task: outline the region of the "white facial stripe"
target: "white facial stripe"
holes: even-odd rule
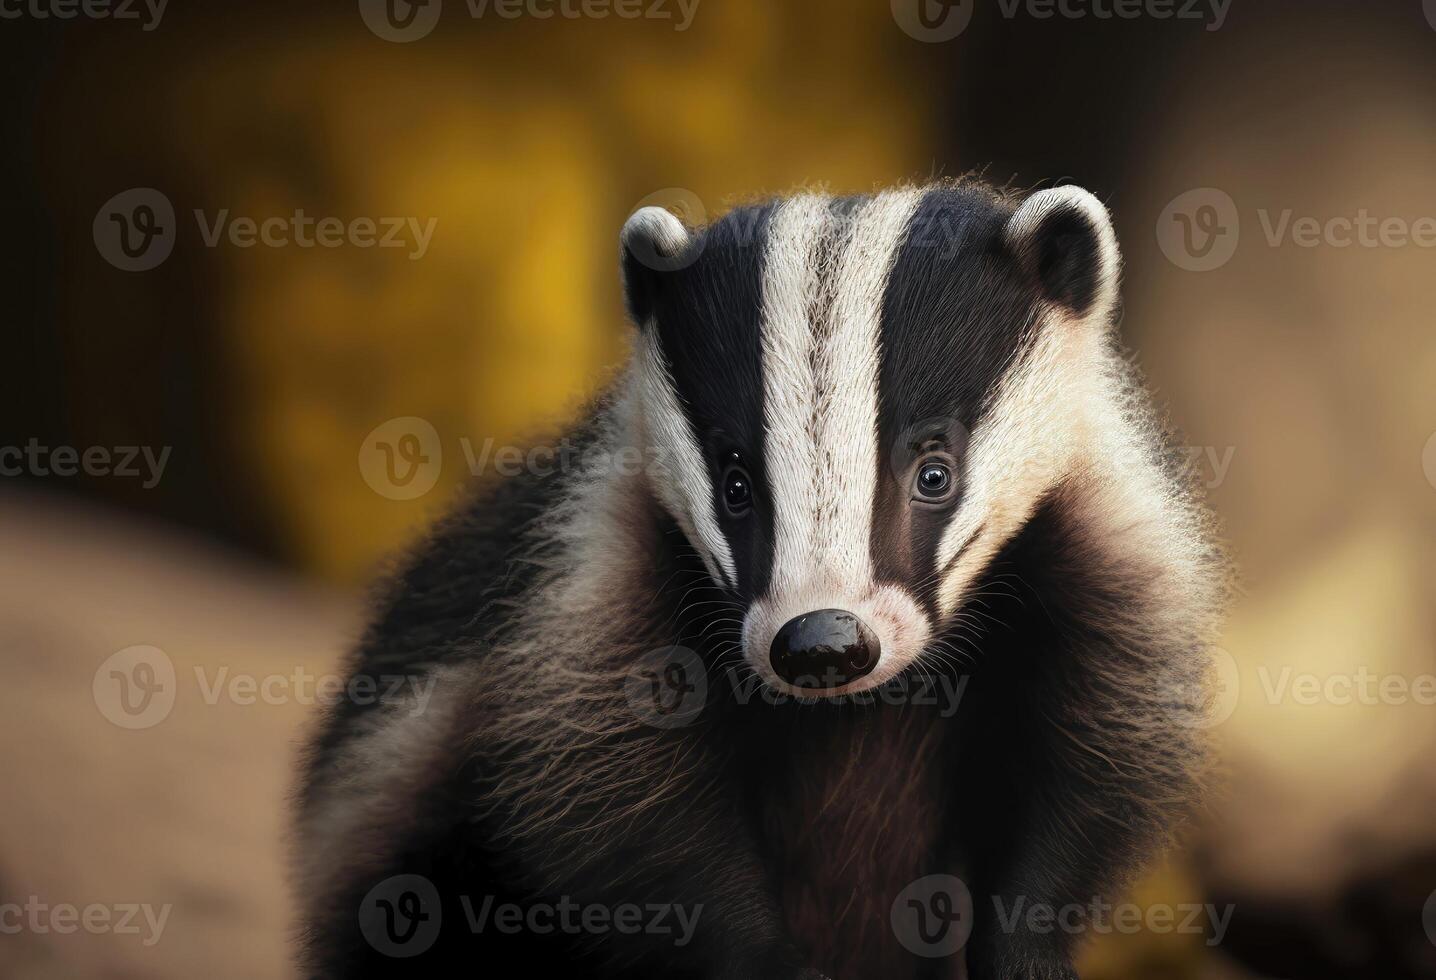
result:
[[[836,290],[827,333],[817,351],[815,381],[817,393],[816,434],[819,462],[813,494],[815,502],[818,563],[843,590],[867,590],[872,584],[871,529],[878,465],[878,382],[880,351],[880,322],[891,269],[923,191],[901,190],[876,196],[858,211],[835,270]]]
[[[710,575],[716,581],[736,588],[737,576],[729,544],[717,522],[715,496],[709,470],[686,415],[680,406],[672,378],[661,350],[654,325],[647,324],[641,339],[639,380],[645,423],[649,430],[647,444],[657,448],[663,471],[653,484],[665,507],[675,518],[688,540],[695,545]]]
[[[970,445],[966,487],[960,509],[944,532],[936,562],[943,570],[961,553],[956,565],[947,571],[939,589],[939,603],[944,616],[952,613],[975,578],[1005,542],[1029,519],[1044,494],[1070,473],[1089,438],[1090,421],[1101,394],[1100,380],[1105,376],[1102,332],[1091,325],[1055,317],[1040,325],[1038,334],[1018,369],[1005,380],[990,411],[976,429]]]
[[[877,466],[877,432],[880,320],[890,270],[923,192],[897,191],[873,198],[854,215],[831,270],[822,268],[823,244],[837,224],[826,199],[809,196],[793,199],[780,208],[770,227],[764,277],[763,341],[767,472],[774,503],[775,531],[771,593],[780,600],[803,588],[859,593],[871,587],[871,524]],[[826,311],[817,302],[826,278],[832,280],[833,302]],[[814,313],[827,319],[814,324]]]
[[[812,351],[814,340],[812,318],[822,283],[819,261],[823,239],[833,223],[828,198],[806,195],[784,202],[770,222],[763,277],[762,340],[766,472],[776,518],[770,589],[780,595],[800,586],[806,563],[815,555],[816,528],[812,508],[813,478],[818,469],[818,455],[813,432],[816,397]]]
[[[868,200],[847,220],[834,215],[826,198],[802,197],[783,204],[770,223],[763,288],[763,360],[768,490],[773,497],[774,545],[769,591],[751,605],[742,630],[748,661],[769,686],[787,690],[769,664],[769,646],[777,630],[792,618],[817,609],[840,608],[853,612],[877,634],[882,650],[874,672],[826,694],[868,689],[893,677],[921,653],[930,636],[930,624],[911,597],[898,588],[875,584],[870,554],[871,526],[878,468],[878,385],[881,317],[891,269],[923,191],[897,191]]]

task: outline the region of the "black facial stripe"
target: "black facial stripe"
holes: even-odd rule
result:
[[[937,569],[937,552],[950,517],[959,510],[966,473],[967,437],[979,423],[997,383],[1011,370],[1028,341],[1037,298],[1002,243],[1002,230],[1012,210],[984,187],[955,186],[934,189],[925,196],[913,217],[908,237],[894,264],[884,300],[879,373],[879,430],[878,488],[874,499],[872,553],[875,579],[911,587],[921,584],[917,598],[932,610],[943,569]],[[942,509],[911,505],[911,478],[918,457],[912,446],[926,434],[917,427],[924,422],[946,434],[945,447],[957,461],[958,499]]]
[[[761,493],[765,482],[761,336],[762,282],[767,231],[774,205],[733,210],[702,233],[700,256],[688,266],[655,276],[653,309],[660,345],[668,362],[681,405],[709,469],[715,513],[732,552],[739,591],[751,596],[765,588],[771,562],[772,514]],[[754,505],[746,518],[730,517],[722,497],[727,451],[739,450],[756,489]]]

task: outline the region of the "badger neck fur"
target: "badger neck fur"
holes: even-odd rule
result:
[[[1107,210],[1088,192],[1064,186],[1016,198],[970,181],[843,198],[804,194],[734,211],[705,229],[689,229],[664,210],[641,210],[624,226],[622,259],[634,332],[632,361],[574,434],[583,465],[490,488],[439,526],[395,579],[355,659],[356,674],[421,674],[434,685],[428,705],[338,706],[313,746],[300,799],[299,866],[310,962],[319,975],[370,975],[385,963],[353,918],[381,883],[412,874],[431,884],[449,927],[414,962],[443,973],[503,945],[538,963],[600,975],[734,977],[1071,976],[1074,935],[1035,932],[994,914],[1019,902],[1060,907],[1112,896],[1168,836],[1197,791],[1207,654],[1221,597],[1220,561],[1206,522],[1113,335],[1120,262]],[[460,899],[701,908],[690,942],[656,930],[500,937],[463,927]],[[934,874],[957,878],[971,898],[957,950],[917,949],[899,921],[906,889]],[[646,709],[641,692],[677,678],[678,717]]]

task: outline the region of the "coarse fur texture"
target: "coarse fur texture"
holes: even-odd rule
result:
[[[1223,598],[1223,564],[1211,527],[1114,335],[1120,260],[1106,209],[1085,190],[1061,186],[1021,197],[964,180],[844,199],[809,193],[735,210],[702,230],[647,208],[624,228],[622,258],[635,334],[631,362],[568,437],[581,463],[487,487],[433,531],[390,584],[352,666],[356,676],[423,678],[431,699],[336,705],[309,752],[298,805],[297,881],[305,912],[302,957],[311,977],[465,976],[505,961],[541,976],[792,978],[803,976],[1039,980],[1073,977],[1074,935],[1004,921],[997,909],[1110,901],[1170,835],[1199,789],[1208,656]],[[773,672],[768,651],[786,621],[817,609],[844,609],[868,626],[881,648],[872,672],[798,691]],[[965,949],[932,957],[895,926],[908,884],[935,873],[960,877],[974,900]],[[500,906],[686,910],[692,930],[606,926],[500,929],[480,911]],[[395,920],[397,875],[419,875],[425,939],[408,949],[375,938],[377,907]],[[677,725],[633,697],[677,664],[698,710]],[[913,481],[935,463],[952,478],[939,498]]]

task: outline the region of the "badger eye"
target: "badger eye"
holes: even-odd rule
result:
[[[750,478],[741,465],[730,464],[724,472],[723,481],[723,494],[724,502],[729,514],[734,517],[741,517],[747,514],[752,505],[752,487]]]
[[[940,500],[948,496],[953,484],[952,471],[946,463],[934,460],[930,460],[923,463],[918,469],[915,482],[915,490],[918,496],[929,501]]]

